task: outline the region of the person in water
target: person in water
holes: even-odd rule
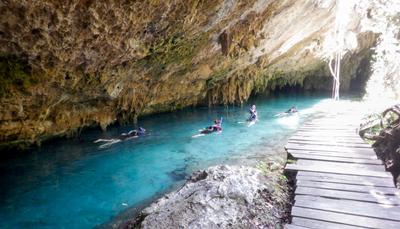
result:
[[[250,116],[248,120],[248,121],[252,121],[257,120],[257,115],[256,106],[253,104],[249,110]]]
[[[213,125],[208,127],[204,129],[201,133],[208,133],[222,131],[222,120],[220,120],[216,119],[215,121],[214,119],[214,123]]]
[[[222,131],[222,120],[215,120],[214,123],[213,127],[212,125],[214,131]]]
[[[298,112],[297,108],[294,106],[293,105],[290,109],[285,112],[286,113],[288,113],[289,114]]]
[[[146,131],[144,128],[140,127],[136,130],[132,130],[126,133],[122,133],[121,135],[116,138],[106,139],[99,139],[95,141],[95,143],[100,142],[116,142],[114,143],[121,141],[131,138],[135,138],[143,135],[147,132]]]
[[[132,130],[127,133],[122,133],[120,137],[118,138],[123,138],[125,139],[131,137],[138,137],[143,135],[147,132],[146,131],[144,128],[140,127],[136,130]]]

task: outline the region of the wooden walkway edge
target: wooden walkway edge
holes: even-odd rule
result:
[[[400,228],[400,191],[395,188],[391,174],[385,171],[381,161],[377,159],[376,155],[372,148],[359,137],[355,132],[359,120],[349,115],[341,114],[347,122],[335,122],[330,118],[320,118],[304,124],[295,135],[291,137],[285,147],[289,155],[296,162],[286,165],[285,170],[295,174],[294,201],[291,212],[291,224],[287,224],[284,228]],[[335,117],[337,121],[342,117]]]

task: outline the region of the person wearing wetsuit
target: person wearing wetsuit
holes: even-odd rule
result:
[[[222,131],[222,124],[221,120],[216,120],[215,119],[214,124],[212,127],[213,130],[216,131]]]
[[[289,113],[294,113],[298,112],[295,106],[292,106],[290,109],[285,112],[286,113],[291,114]]]
[[[140,127],[139,127],[137,131],[137,135],[140,136],[144,135],[146,132],[146,130],[144,128]]]
[[[122,133],[121,135],[116,138],[106,139],[99,139],[95,141],[95,143],[100,142],[109,142],[121,141],[125,140],[129,138],[138,137],[143,135],[147,132],[146,131],[144,128],[140,127],[139,126],[138,130],[132,130],[126,133]]]
[[[222,131],[222,121],[220,120],[214,120],[214,125],[210,126],[206,128],[202,131],[200,132],[203,134],[209,134],[207,133]]]
[[[253,121],[257,119],[257,115],[256,106],[254,105],[253,104],[249,110],[250,116],[248,119],[248,121]]]
[[[147,132],[146,131],[144,128],[140,127],[136,130],[132,130],[127,133],[123,133],[118,137],[120,140],[124,140],[128,138],[134,137],[138,137],[143,135]]]

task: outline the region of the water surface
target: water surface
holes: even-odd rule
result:
[[[103,149],[93,142],[98,138],[111,138],[136,127],[132,125],[121,127],[113,127],[105,133],[95,130],[86,131],[80,139],[60,140],[46,144],[40,149],[2,159],[0,165],[0,186],[0,228],[90,228],[108,221],[122,211],[167,190],[172,186],[177,184],[195,170],[221,163],[244,162],[275,154],[274,148],[281,148],[288,136],[295,131],[299,124],[313,112],[312,107],[321,101],[322,97],[293,95],[271,99],[259,98],[252,101],[256,104],[259,115],[259,122],[249,128],[243,121],[248,117],[248,105],[237,107],[192,108],[172,113],[155,115],[140,119],[139,124],[148,130],[149,135],[136,139],[127,140]],[[212,120],[219,117],[224,117],[223,130],[222,134],[213,134],[197,138],[190,137],[197,134],[199,129],[211,124]],[[278,113],[287,110],[291,105],[296,105],[301,112],[299,116],[280,118],[274,116]]]

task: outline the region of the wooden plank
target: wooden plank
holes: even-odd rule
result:
[[[331,142],[327,141],[316,141],[318,140],[311,141],[297,140],[289,139],[288,143],[290,143],[302,145],[307,145],[326,146],[340,146],[352,148],[367,148],[371,149],[371,146],[367,145],[368,144],[350,143]]]
[[[361,119],[358,118],[354,119],[348,119],[344,116],[335,116],[337,117],[331,116],[333,117],[328,117],[321,119],[314,119],[310,121],[306,122],[307,123],[328,124],[336,125],[334,124],[343,125],[341,124],[347,125],[351,124],[352,125],[357,125],[360,123]]]
[[[354,111],[346,113],[342,113],[341,112],[340,117],[338,113],[334,114],[324,114],[323,116],[314,118],[310,121],[330,121],[335,120],[342,121],[343,119],[344,123],[346,121],[354,123],[355,121],[359,122],[358,121],[362,120],[362,116],[358,115],[354,115]]]
[[[337,170],[342,169],[359,169],[373,171],[380,171],[384,172],[385,168],[384,167],[380,165],[364,164],[355,164],[339,162],[318,161],[313,160],[301,159],[300,159],[295,162],[296,165],[314,166],[318,166],[331,167],[337,169]]]
[[[357,123],[358,125],[358,122],[355,122],[359,119],[358,118],[356,119],[350,118],[352,119],[346,119],[346,117],[340,116],[340,118],[336,115],[334,116],[326,116],[319,118],[313,118],[312,120],[308,120],[307,123],[320,122],[331,123],[335,124],[342,123],[350,123],[352,124]],[[339,119],[341,118],[343,118],[344,119]]]
[[[357,133],[358,133],[356,129],[352,130],[336,130],[320,128],[311,128],[301,127],[297,129],[299,130],[297,131],[302,132],[318,132],[330,134],[342,134],[357,135]]]
[[[318,130],[322,130],[339,131],[352,131],[352,132],[356,130],[357,128],[358,127],[354,128],[349,126],[343,126],[339,125],[335,126],[331,125],[326,125],[322,124],[320,125],[303,125],[298,129],[303,129]]]
[[[354,132],[355,133],[339,133],[327,131],[299,131],[295,134],[298,135],[298,134],[305,135],[313,135],[317,134],[325,136],[330,136],[347,137],[360,137],[358,133]]]
[[[333,140],[324,138],[314,139],[306,139],[307,137],[302,139],[293,137],[288,139],[289,142],[295,141],[305,143],[309,142],[311,143],[315,142],[319,143],[344,144],[344,145],[349,144],[353,144],[363,146],[367,148],[371,148],[371,145],[364,143],[360,141],[352,140]]]
[[[303,136],[295,135],[288,139],[291,139],[289,140],[308,141],[319,141],[334,142],[347,143],[351,143],[364,144],[370,146],[369,144],[365,142],[360,138],[355,137],[353,138],[346,138],[334,137],[328,136],[330,137],[314,136]]]
[[[354,130],[358,128],[359,128],[359,126],[349,125],[330,125],[320,124],[322,125],[314,124],[303,124],[301,127],[307,128],[320,129],[338,130]]]
[[[388,173],[384,172],[370,171],[369,170],[353,169],[343,168],[339,169],[330,167],[318,166],[294,165],[296,164],[287,164],[286,166],[286,170],[293,171],[306,171],[315,172],[328,173],[339,174],[354,175],[358,176],[379,177],[390,177],[392,176]]]
[[[347,225],[363,227],[364,228],[386,228],[391,229],[400,228],[400,222],[395,222],[395,221],[379,219],[361,216],[345,214],[320,210],[305,208],[295,206],[292,209],[292,216],[304,218],[324,221],[326,222],[339,223]]]
[[[358,122],[354,122],[354,120],[341,120],[340,122],[336,121],[336,119],[332,117],[331,118],[323,119],[316,119],[310,120],[305,122],[305,124],[313,124],[318,123],[318,124],[322,123],[328,125],[328,124],[333,125],[341,125],[345,126],[346,125],[359,126],[359,124]]]
[[[323,221],[308,219],[297,217],[293,217],[292,220],[292,224],[304,227],[316,229],[359,229],[362,227],[358,227],[341,224],[334,223]]]
[[[396,206],[384,205],[379,204],[362,202],[346,200],[336,200],[327,198],[306,196],[302,195],[295,196],[295,206],[315,209],[335,212],[344,214],[348,214],[378,218],[400,222],[400,207]]]
[[[293,143],[287,143],[285,147],[287,149],[307,150],[310,151],[324,151],[333,152],[352,153],[356,152],[360,153],[369,154],[370,156],[375,155],[376,155],[373,149],[365,148],[354,148],[335,146],[323,146],[305,145],[301,145]]]
[[[325,189],[310,187],[304,187],[300,186],[296,188],[295,193],[297,195],[304,195],[324,197],[328,198],[341,199],[357,201],[376,203],[385,204],[387,205],[398,206],[400,205],[400,199],[396,196],[384,195],[383,193],[379,192],[364,193],[336,190]]]
[[[301,130],[317,130],[317,131],[321,130],[325,130],[339,132],[349,132],[347,131],[355,132],[356,128],[342,127],[338,126],[336,127],[332,127],[324,125],[316,126],[311,126],[303,125],[298,129]]]
[[[287,224],[283,226],[285,227],[283,228],[288,229],[307,229],[307,227],[304,227],[296,225],[291,224]]]
[[[315,126],[319,127],[323,126],[334,127],[340,126],[339,127],[358,128],[360,126],[358,125],[353,123],[347,122],[340,123],[332,122],[307,122],[303,124],[306,126]]]
[[[296,134],[289,139],[298,140],[309,140],[307,141],[317,140],[321,141],[322,140],[326,141],[341,142],[348,142],[353,143],[353,142],[366,144],[369,145],[368,143],[364,141],[361,137],[357,136],[349,137],[344,137],[320,136],[304,136]]]
[[[321,161],[338,162],[350,163],[367,164],[382,165],[382,161],[375,159],[350,158],[334,156],[330,155],[329,156],[325,155],[310,154],[304,153],[290,153],[294,158],[299,159],[304,159]]]
[[[327,129],[323,129],[315,130],[311,131],[307,129],[308,130],[302,131],[299,129],[296,133],[296,134],[301,133],[307,133],[311,134],[315,132],[318,133],[325,133],[327,134],[338,135],[334,133],[336,133],[350,135],[350,137],[356,137],[360,138],[358,131],[354,130],[348,131],[334,131]]]
[[[343,134],[353,136],[359,136],[358,132],[356,129],[350,130],[337,130],[325,129],[321,128],[317,129],[304,128],[300,127],[297,131],[298,132],[303,133],[321,133],[334,135]]]
[[[302,125],[298,128],[301,129],[314,130],[319,131],[323,130],[339,132],[344,132],[348,131],[355,132],[359,129],[358,128],[357,126],[343,126],[337,125],[339,126],[323,125]]]
[[[347,135],[352,136],[357,135],[357,132],[354,130],[337,130],[321,129],[317,129],[303,128],[299,128],[298,131],[303,133],[304,132],[308,132],[319,133],[329,135],[327,134],[336,135]]]
[[[322,127],[316,127],[314,128],[310,127],[306,127],[302,126],[298,128],[298,131],[306,131],[304,132],[311,131],[321,132],[338,133],[348,133],[353,134],[357,133],[357,130],[355,129],[338,129]]]
[[[288,141],[310,142],[324,143],[343,144],[354,144],[372,148],[370,147],[372,146],[364,142],[362,142],[362,140],[346,139],[345,140],[339,139],[332,139],[321,137],[309,137],[305,136],[307,137],[290,137]]]
[[[323,173],[309,172],[301,171],[296,174],[296,180],[306,180],[320,182],[330,182],[334,183],[353,184],[380,187],[387,187],[394,188],[394,183],[391,177],[382,178],[384,177],[377,177],[359,176],[339,174]]]
[[[329,156],[333,156],[345,158],[351,158],[370,159],[377,159],[377,157],[375,154],[354,152],[350,153],[346,152],[342,153],[343,152],[339,152],[331,151],[333,152],[327,151],[314,151],[304,150],[288,149],[287,151],[289,154],[298,153],[314,155]]]
[[[354,192],[375,193],[379,192],[386,195],[394,195],[399,194],[399,190],[395,188],[385,187],[377,187],[361,185],[349,184],[332,183],[326,182],[318,182],[303,180],[297,180],[296,182],[296,186],[301,187],[307,187],[324,189],[335,190],[347,191]]]
[[[313,120],[304,122],[304,124],[311,125],[330,125],[332,126],[336,125],[341,126],[359,126],[359,122],[355,122],[352,120],[340,120],[340,121],[333,118],[328,118],[330,119],[320,120]]]
[[[368,143],[364,142],[363,142],[361,138],[358,138],[358,141],[356,138],[350,139],[344,139],[339,137],[325,136],[321,136],[317,135],[315,136],[293,136],[288,140],[298,141],[317,142],[324,142],[341,143],[354,144],[358,144],[363,145],[370,146]]]
[[[344,134],[338,133],[338,134],[326,132],[298,132],[294,135],[297,136],[301,136],[318,137],[329,137],[346,138],[359,138],[361,137],[357,134]]]
[[[303,146],[311,146],[320,147],[318,146],[327,147],[335,147],[354,148],[367,149],[374,150],[368,145],[359,144],[355,143],[338,143],[333,142],[311,141],[304,141],[292,140],[288,140],[288,143]]]
[[[359,125],[359,123],[354,123],[350,121],[346,122],[339,122],[339,123],[335,121],[333,123],[331,120],[315,122],[318,120],[315,121],[307,122],[304,123],[304,125],[321,125],[338,126],[345,127],[349,126],[353,126],[358,127]]]
[[[358,128],[359,126],[360,125],[356,125],[348,123],[332,124],[334,123],[319,123],[307,122],[309,123],[304,123],[303,126],[310,127],[321,127],[338,128]]]

